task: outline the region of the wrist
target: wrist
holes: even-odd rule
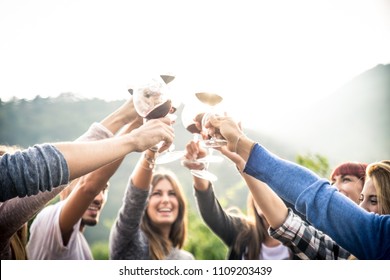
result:
[[[131,95],[130,98],[114,113],[117,113],[117,120],[123,123],[123,125],[130,123],[137,119],[138,115],[134,107],[132,97]]]
[[[254,145],[257,143],[255,142],[244,135],[240,135],[242,136],[237,139],[236,151],[235,152],[241,156],[244,160],[245,161],[247,161],[252,150]]]
[[[237,149],[240,141],[242,137],[246,136],[243,134],[241,134],[237,136],[233,150],[234,153],[237,153]]]
[[[156,154],[158,151],[158,146],[154,146],[152,147],[151,147],[147,150],[150,152]]]
[[[149,150],[146,150],[144,153],[143,160],[144,164],[144,168],[146,169],[146,168],[147,167],[149,170],[153,170],[155,166],[155,153]]]

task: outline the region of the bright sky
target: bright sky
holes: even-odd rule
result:
[[[200,89],[219,92],[226,97],[226,103],[239,105],[243,120],[255,116],[258,111],[282,113],[285,109],[310,104],[331,93],[357,75],[381,63],[390,63],[390,1],[382,0],[294,0],[274,0],[270,1],[250,0],[223,0],[219,1],[203,0],[190,1],[170,0],[144,0],[140,1],[120,0],[0,0],[0,97],[5,102],[13,96],[30,99],[38,95],[45,97],[70,92],[86,97],[96,97],[108,100],[123,99],[128,96],[127,88],[136,74],[148,72],[170,72],[176,75],[175,83],[185,97]]]

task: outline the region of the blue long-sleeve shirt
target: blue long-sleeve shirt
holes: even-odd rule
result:
[[[18,151],[13,154],[5,154],[0,157],[0,203],[15,197],[21,197],[35,195],[40,191],[50,191],[55,187],[68,183],[69,179],[69,173],[68,166],[65,159],[59,150],[52,145],[48,144],[40,144],[22,151]]]
[[[339,192],[326,180],[322,179],[309,170],[292,162],[284,160],[271,153],[257,143],[253,148],[246,165],[244,172],[266,183],[281,197],[294,205],[298,211],[306,215],[308,221],[314,226],[328,235],[344,248],[359,259],[390,259],[390,215],[380,215],[368,212],[351,201]]]

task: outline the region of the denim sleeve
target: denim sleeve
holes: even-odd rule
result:
[[[34,195],[41,191],[50,191],[54,188],[69,182],[69,171],[67,163],[61,152],[55,146],[48,144],[36,145],[25,150],[17,152],[13,154],[6,154],[0,157],[0,200],[2,202],[15,197],[22,197]]]

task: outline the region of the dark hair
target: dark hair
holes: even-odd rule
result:
[[[252,196],[249,192],[247,199],[247,216],[241,215],[242,229],[237,236],[235,243],[233,248],[239,256],[244,248],[245,250],[245,258],[249,260],[258,260],[261,252],[262,244],[265,240],[268,234],[267,228],[264,223],[264,217],[260,216],[257,211],[255,207],[254,201]]]

